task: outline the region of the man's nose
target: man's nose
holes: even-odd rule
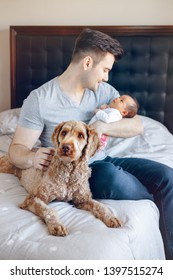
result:
[[[107,82],[109,78],[109,74],[107,73],[105,73],[104,77],[104,81]]]

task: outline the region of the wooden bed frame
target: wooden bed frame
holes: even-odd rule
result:
[[[99,30],[104,32],[119,40],[123,47],[125,52],[123,57],[113,68],[110,74],[109,83],[113,85],[121,93],[125,92],[136,97],[140,105],[140,114],[148,116],[162,123],[173,133],[173,59],[173,26],[87,26],[90,28]],[[70,62],[71,55],[75,40],[78,35],[85,26],[10,26],[10,33],[11,72],[11,108],[20,107],[30,91],[63,72]]]

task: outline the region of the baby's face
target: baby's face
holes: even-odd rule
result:
[[[119,97],[114,99],[110,104],[109,106],[110,108],[114,108],[120,111],[121,115],[123,111],[127,110],[128,106],[128,104],[134,103],[133,99],[129,96],[127,95],[123,95]]]

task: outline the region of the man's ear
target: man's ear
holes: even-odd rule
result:
[[[93,60],[91,56],[86,56],[83,60],[83,66],[84,70],[87,70],[92,67],[93,63]]]

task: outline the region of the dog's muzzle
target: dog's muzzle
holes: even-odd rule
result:
[[[71,146],[67,144],[64,144],[62,147],[62,151],[63,155],[65,155],[69,156],[71,154],[72,150]]]

